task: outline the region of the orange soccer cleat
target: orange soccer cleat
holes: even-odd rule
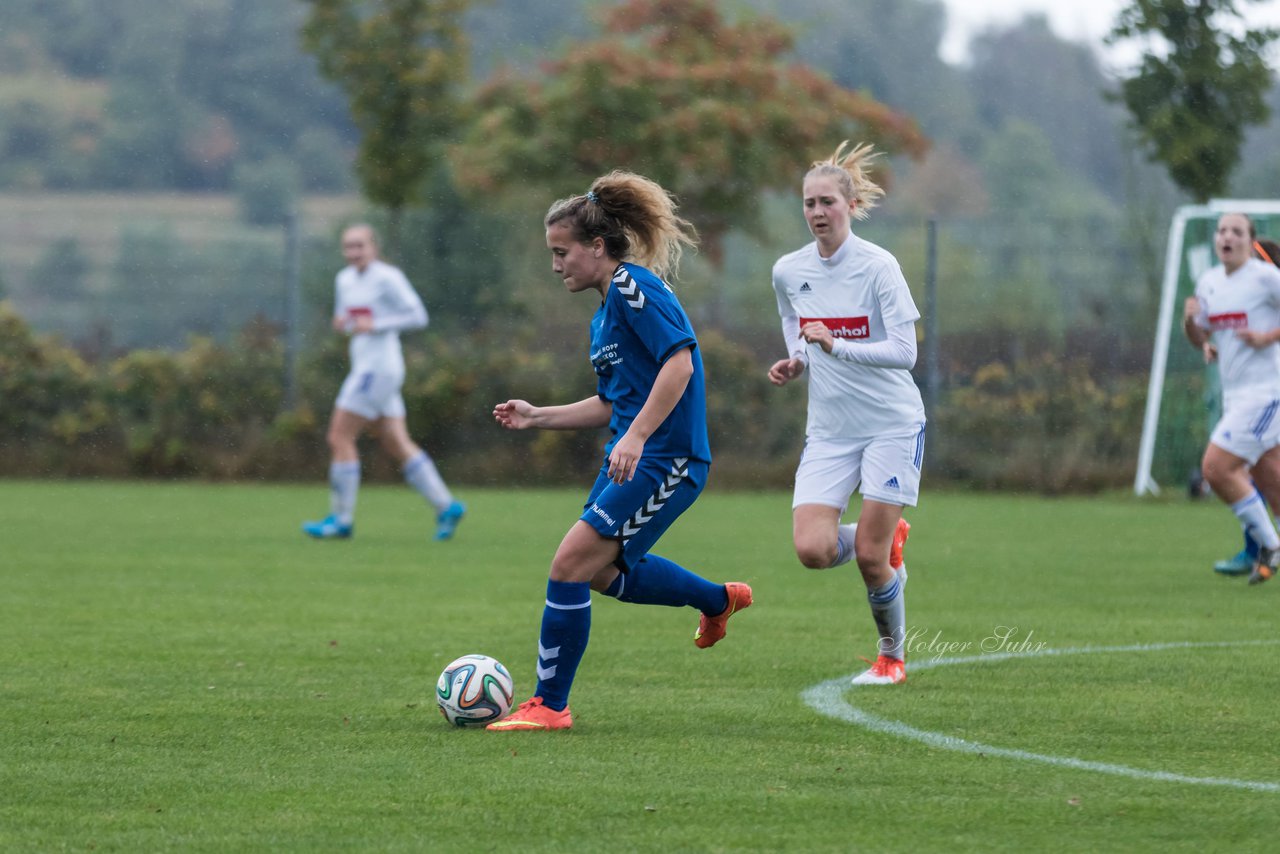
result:
[[[535,696],[523,703],[502,720],[487,725],[486,729],[492,731],[542,731],[568,729],[572,727],[573,721],[569,708],[558,711],[543,705],[543,698]]]
[[[702,613],[694,638],[695,645],[700,648],[709,648],[725,636],[727,622],[730,616],[747,608],[752,604],[752,590],[746,583],[730,582],[725,584],[728,603],[724,611],[713,618]]]
[[[900,518],[895,529],[890,551],[889,559],[890,567],[895,570],[900,569],[904,564],[903,548],[908,538],[911,526],[904,518]]]
[[[904,661],[884,655],[880,655],[868,670],[853,678],[851,684],[855,686],[870,685],[899,684],[906,680]]]

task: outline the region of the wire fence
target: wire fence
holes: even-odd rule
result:
[[[248,225],[228,196],[0,196],[0,291],[36,331],[58,334],[91,357],[138,348],[182,347],[191,334],[206,335],[225,343],[254,318],[282,327],[290,315],[289,248],[285,227]],[[1067,220],[989,217],[928,222],[886,214],[856,225],[859,234],[893,251],[913,289],[943,377],[989,359],[1015,361],[1028,351],[1048,350],[1088,358],[1105,370],[1134,371],[1149,359],[1163,248],[1163,223],[1153,224],[1151,238],[1138,240],[1106,218]],[[776,313],[767,277],[774,258],[806,239],[802,223],[785,234],[767,238],[731,236],[721,270],[695,260],[687,275],[713,281],[713,286],[680,291],[701,326],[718,325],[755,337],[776,331]],[[337,266],[336,231],[364,209],[357,197],[306,198],[297,217],[301,274],[310,294],[299,322],[322,329],[333,276]],[[508,276],[540,288],[549,275],[526,258],[517,258]]]
[[[203,335],[226,342],[255,317],[281,325],[289,312],[289,235],[284,225],[255,226],[245,222],[228,196],[140,195],[0,197],[0,291],[35,330],[59,335],[90,355],[142,348],[182,346],[190,335]],[[361,208],[354,197],[308,198],[297,218],[304,254],[322,247],[332,255],[335,230]]]

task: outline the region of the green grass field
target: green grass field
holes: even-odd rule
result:
[[[548,560],[582,499],[579,491],[459,490],[472,510],[452,543],[432,543],[424,506],[405,488],[371,486],[362,493],[357,537],[349,542],[306,542],[297,523],[323,510],[325,487],[0,481],[0,709],[0,850],[7,851],[1135,851],[1274,850],[1280,814],[1277,622],[1280,582],[1255,587],[1211,573],[1212,560],[1237,549],[1237,526],[1222,505],[1119,497],[1068,499],[928,493],[910,517],[908,620],[915,639],[905,686],[852,690],[840,684],[875,651],[864,593],[850,570],[804,571],[790,552],[789,495],[707,492],[658,549],[713,579],[750,581],[757,605],[731,622],[729,636],[711,651],[692,646],[696,613],[595,599],[592,641],[571,698],[577,725],[568,733],[495,734],[447,727],[433,703],[434,679],[442,666],[460,653],[490,653],[513,670],[519,700],[530,692]]]

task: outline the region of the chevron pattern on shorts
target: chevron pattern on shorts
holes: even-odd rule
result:
[[[611,281],[633,309],[640,310],[645,306],[646,298],[638,283],[624,266],[618,269]]]
[[[624,545],[632,537],[660,510],[674,493],[682,479],[688,476],[688,458],[678,458],[673,461],[673,467],[655,492],[633,516],[625,522],[622,528],[622,541]]]

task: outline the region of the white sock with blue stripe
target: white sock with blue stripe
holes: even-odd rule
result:
[[[837,553],[835,561],[830,565],[832,568],[846,563],[853,559],[855,554],[854,545],[857,527],[857,523],[842,525],[838,525],[837,532]]]
[[[1247,534],[1251,536],[1263,547],[1269,549],[1280,549],[1280,539],[1266,503],[1258,491],[1254,490],[1252,494],[1231,506],[1232,511],[1240,521]]]
[[[404,463],[403,475],[407,483],[435,508],[437,512],[442,512],[452,504],[453,498],[431,457],[424,450]]]
[[[901,576],[895,572],[890,581],[875,589],[868,588],[868,599],[879,636],[879,654],[888,656],[901,660],[905,660],[904,648],[905,644],[905,621],[904,582]]]
[[[358,460],[351,462],[331,462],[329,473],[329,480],[331,491],[330,511],[338,523],[345,525],[353,524],[357,497],[361,479],[361,465]]]

